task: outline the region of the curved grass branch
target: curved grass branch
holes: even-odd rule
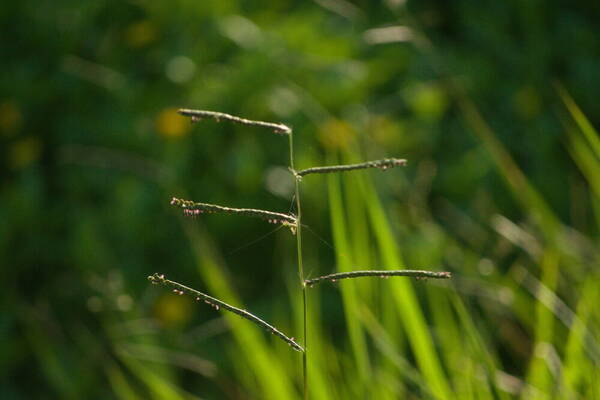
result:
[[[237,208],[226,207],[213,204],[195,202],[193,201],[180,199],[173,197],[170,204],[178,207],[183,210],[184,215],[193,217],[198,216],[203,213],[225,213],[256,217],[264,219],[271,223],[287,226],[294,232],[297,225],[297,220],[295,216],[288,214],[281,213],[257,209]]]
[[[245,310],[233,306],[215,298],[176,282],[166,279],[164,275],[156,273],[148,277],[148,280],[153,284],[159,284],[172,287],[175,294],[181,295],[185,294],[191,296],[197,301],[203,301],[218,310],[221,308],[236,314],[254,323],[270,333],[278,337],[289,345],[295,350],[300,352],[304,352],[303,347],[296,343],[294,339],[287,336],[276,328],[254,315]]]
[[[179,109],[178,113],[184,116],[191,117],[192,122],[198,122],[205,118],[209,118],[219,122],[224,120],[244,125],[253,126],[257,126],[267,128],[273,130],[274,133],[286,135],[291,135],[291,128],[283,124],[274,123],[247,119],[219,112],[203,110],[183,109]]]
[[[407,160],[403,159],[389,158],[388,159],[374,160],[356,164],[339,165],[331,166],[314,167],[295,172],[295,175],[301,177],[309,174],[320,173],[335,173],[361,169],[376,168],[384,170],[398,166],[404,166],[407,164]]]
[[[341,272],[305,280],[305,284],[309,287],[322,282],[335,282],[339,280],[366,277],[374,277],[385,278],[393,276],[413,277],[419,279],[433,278],[434,279],[447,279],[451,278],[451,273],[445,271],[439,272],[420,270],[360,270],[362,271]]]

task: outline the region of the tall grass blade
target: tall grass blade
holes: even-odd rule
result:
[[[106,368],[106,373],[113,391],[119,399],[126,400],[137,400],[143,398],[137,394],[134,389],[129,383],[123,373],[119,367],[115,365],[112,365]]]
[[[359,320],[353,317],[358,312],[360,305],[360,299],[357,293],[357,287],[352,283],[345,285],[341,288],[342,297],[352,352],[355,359],[358,375],[356,384],[362,383],[359,387],[365,388],[364,383],[370,380],[372,374],[365,334],[363,329]],[[331,222],[338,269],[342,271],[349,271],[351,266],[352,254],[351,247],[347,237],[347,231],[345,213],[342,198],[339,177],[331,174],[328,178],[328,188]],[[367,393],[354,393],[363,397]]]
[[[590,341],[590,337],[598,334],[598,325],[593,322],[600,317],[597,306],[600,302],[600,290],[598,290],[598,279],[595,280],[585,280],[581,286],[579,293],[579,299],[576,311],[577,318],[574,321],[568,332],[565,348],[565,354],[563,364],[563,380],[566,393],[573,398],[577,397],[577,393],[583,394],[581,398],[593,398],[593,391],[592,387],[597,384],[598,377],[589,372],[600,370],[600,362],[598,358],[589,357],[586,353],[585,348],[582,344]],[[588,397],[582,392],[582,388],[589,388]]]
[[[272,351],[264,337],[252,326],[231,313],[223,314],[231,328],[231,333],[236,340],[237,346],[234,359],[236,363],[242,363],[247,366],[241,370],[246,374],[241,380],[254,383],[246,388],[253,397],[277,400],[282,399],[297,399],[297,392],[290,378],[294,374],[286,369],[286,365],[272,356]],[[226,273],[225,265],[221,262],[218,254],[199,224],[184,223],[183,227],[191,245],[196,262],[198,271],[210,291],[220,298],[230,303],[241,304]]]
[[[406,358],[402,356],[393,339],[389,335],[386,330],[377,320],[371,311],[367,307],[362,307],[360,316],[364,326],[374,342],[377,348],[394,366],[402,378],[402,379],[414,384],[423,392],[419,398],[432,399],[441,399],[432,392],[430,387],[416,368],[414,368]]]
[[[584,136],[588,142],[594,153],[597,158],[600,159],[600,136],[566,89],[558,80],[554,85],[557,92],[562,101]]]
[[[416,360],[425,379],[431,387],[431,391],[437,396],[443,398],[450,398],[451,391],[437,354],[422,311],[410,282],[405,280],[395,280],[390,282],[391,294],[397,308],[397,314],[400,318],[411,347],[415,354]],[[371,224],[375,234],[384,263],[392,267],[398,267],[402,265],[398,255],[398,250],[393,234],[382,206],[369,180],[365,179],[365,190],[363,195],[368,208]]]
[[[494,357],[489,350],[490,346],[488,346],[477,330],[472,314],[465,305],[463,300],[457,295],[451,295],[452,305],[458,316],[459,323],[465,334],[465,341],[469,348],[468,354],[474,355],[475,360],[483,369],[485,377],[484,385],[479,384],[474,384],[476,390],[484,390],[487,396],[491,395],[488,390],[488,387],[493,387],[495,398],[504,399],[508,399],[507,395],[500,386],[497,377],[497,373],[499,369],[496,364]]]
[[[151,397],[157,400],[162,399],[185,400],[199,400],[199,398],[180,389],[160,375],[154,371],[145,363],[126,357],[121,360],[147,387],[150,391]]]
[[[553,343],[554,336],[556,335],[555,318],[553,311],[540,301],[535,303],[535,323],[534,332],[535,336],[534,349],[534,354],[530,362],[527,381],[542,392],[548,395],[555,392],[555,385],[560,382],[553,374],[553,370],[547,358],[545,349]],[[559,256],[556,251],[549,249],[544,256],[542,263],[542,281],[548,290],[554,292],[558,284],[559,272]]]

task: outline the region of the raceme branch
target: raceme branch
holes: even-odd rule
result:
[[[451,273],[446,271],[442,272],[438,272],[421,270],[361,270],[359,271],[343,272],[331,274],[315,278],[305,280],[304,283],[309,287],[322,282],[335,282],[339,280],[363,277],[373,277],[386,278],[392,276],[398,276],[411,277],[419,279],[433,278],[434,279],[447,279],[451,278]]]
[[[274,123],[247,119],[243,118],[220,112],[203,110],[183,109],[179,109],[178,113],[184,116],[191,117],[191,122],[198,122],[205,118],[211,118],[218,122],[224,120],[244,125],[264,127],[273,130],[276,134],[291,135],[292,131],[291,128],[283,124]]]
[[[242,215],[261,218],[266,220],[271,223],[289,226],[293,231],[296,227],[297,223],[296,217],[292,215],[258,209],[240,208],[234,208],[221,206],[213,204],[203,203],[180,199],[173,197],[170,204],[181,208],[185,216],[197,216],[203,213],[225,213]]]
[[[186,294],[198,301],[202,300],[213,307],[217,310],[221,308],[236,314],[256,324],[270,333],[278,337],[289,345],[295,350],[301,352],[305,352],[302,346],[295,342],[294,338],[290,338],[276,328],[254,315],[245,310],[233,306],[229,304],[203,293],[176,282],[166,279],[164,275],[156,273],[148,277],[148,280],[153,284],[159,284],[171,287],[173,288],[173,293],[180,295]]]
[[[374,160],[356,164],[339,165],[331,166],[314,167],[295,172],[295,175],[301,177],[309,174],[318,173],[329,173],[342,172],[361,169],[376,168],[384,170],[398,166],[404,166],[408,163],[405,159],[387,158],[389,159]]]

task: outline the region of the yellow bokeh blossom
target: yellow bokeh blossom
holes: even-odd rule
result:
[[[318,137],[319,140],[326,149],[338,149],[345,148],[354,137],[355,135],[354,131],[350,125],[343,121],[335,119],[330,119],[319,126]]]
[[[184,325],[192,318],[192,309],[194,305],[189,298],[182,296],[178,296],[170,293],[166,293],[160,297],[155,304],[154,311],[156,318],[160,321],[163,326],[172,327],[176,327]]]
[[[191,127],[190,123],[188,119],[178,114],[177,109],[172,108],[168,108],[161,111],[157,116],[155,122],[156,130],[162,135],[169,138],[179,138],[185,136],[190,131]]]
[[[1,103],[0,104],[0,132],[9,133],[17,131],[21,125],[22,121],[22,116],[20,111],[16,104],[10,101],[6,101]]]
[[[31,138],[21,139],[12,145],[10,149],[9,156],[10,165],[15,169],[24,168],[39,158],[41,150],[41,145],[38,139],[29,137]]]
[[[142,20],[129,25],[125,32],[125,40],[127,44],[131,47],[135,48],[139,48],[147,45],[155,40],[158,35],[158,30],[154,23],[150,21],[146,20]]]

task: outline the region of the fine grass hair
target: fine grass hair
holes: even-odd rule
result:
[[[334,273],[306,280],[303,264],[300,184],[303,177],[312,174],[323,174],[347,172],[357,170],[374,168],[384,170],[407,165],[407,159],[388,158],[353,164],[312,167],[296,171],[294,164],[293,130],[285,124],[252,120],[220,112],[202,110],[180,109],[178,113],[191,119],[194,123],[208,118],[218,122],[223,121],[269,129],[275,133],[288,137],[289,153],[289,168],[295,187],[296,214],[249,208],[236,208],[181,199],[173,197],[170,204],[181,209],[185,216],[196,217],[206,213],[221,213],[260,218],[271,223],[287,226],[296,237],[297,260],[300,292],[302,296],[303,316],[302,320],[303,330],[301,343],[297,343],[295,339],[286,335],[280,330],[251,313],[179,283],[169,280],[162,274],[156,273],[148,277],[151,283],[170,287],[176,295],[188,295],[198,301],[203,301],[217,310],[221,309],[237,314],[277,337],[302,354],[302,393],[304,398],[308,399],[308,374],[307,315],[308,289],[319,283],[366,277],[386,278],[393,277],[410,277],[418,279],[450,279],[452,273],[421,270],[375,270],[371,269]]]

